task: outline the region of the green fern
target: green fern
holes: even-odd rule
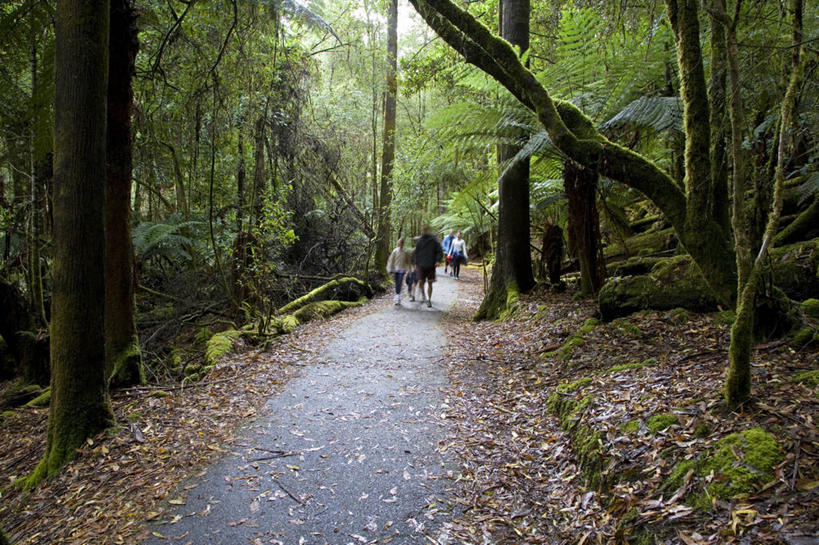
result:
[[[176,224],[164,223],[155,223],[147,221],[139,224],[132,230],[132,236],[136,258],[142,260],[149,260],[153,258],[162,257],[172,261],[188,261],[192,260],[191,249],[197,245],[196,240],[182,233],[192,228],[204,225],[201,221],[189,221]]]

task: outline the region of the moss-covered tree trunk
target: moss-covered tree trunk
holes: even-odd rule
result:
[[[397,80],[397,18],[398,4],[397,0],[390,0],[388,7],[387,30],[386,79],[386,91],[384,105],[383,145],[382,152],[380,183],[380,197],[377,236],[374,265],[376,270],[380,273],[385,270],[390,251],[392,226],[391,225],[392,177],[394,162],[395,146]]]
[[[755,259],[751,262],[749,232],[745,224],[744,201],[739,198],[734,204],[735,212],[734,216],[737,244],[737,258],[739,273],[738,289],[739,297],[735,321],[732,326],[729,350],[729,366],[725,387],[725,399],[730,406],[737,407],[749,398],[751,390],[751,354],[755,313],[755,302],[759,286],[759,279],[773,243],[782,209],[786,164],[792,144],[789,140],[789,131],[784,129],[791,125],[797,103],[804,67],[800,60],[802,37],[802,0],[791,0],[793,19],[794,65],[786,92],[782,102],[780,116],[780,130],[777,154],[777,163],[774,179],[773,198],[761,247]],[[727,27],[728,58],[731,67],[729,73],[732,80],[732,90],[738,94],[739,88],[739,74],[736,53],[735,19],[731,22],[725,14],[724,21]],[[739,160],[736,154],[742,152],[738,142],[735,148],[735,163]],[[732,109],[740,107],[734,102]],[[733,184],[738,185],[736,178]]]
[[[499,191],[498,228],[495,257],[489,289],[476,315],[475,319],[493,319],[502,316],[517,300],[519,292],[530,290],[535,284],[530,251],[529,178],[529,163],[528,158],[506,168],[498,181]],[[521,55],[529,48],[529,27],[530,5],[529,0],[504,0],[500,7],[501,35],[511,44],[519,47]],[[504,145],[499,148],[499,161],[501,168],[516,155],[520,147]]]
[[[568,228],[570,249],[577,257],[580,268],[581,292],[585,295],[597,294],[604,281],[606,274],[603,256],[596,196],[598,177],[596,172],[567,161],[564,165],[564,185],[568,203]]]
[[[105,210],[105,332],[106,374],[112,385],[123,386],[144,383],[144,374],[135,321],[135,295],[134,252],[130,228],[132,160],[131,120],[133,99],[132,80],[135,70],[135,59],[138,48],[136,17],[131,0],[111,0],[106,146],[107,160],[107,180]]]
[[[49,475],[54,475],[88,438],[110,426],[114,421],[108,394],[105,372],[104,303],[104,199],[106,179],[105,145],[109,12],[109,0],[62,0],[57,5],[56,24],[54,249],[51,342],[51,397],[45,454],[27,484],[32,487]]]

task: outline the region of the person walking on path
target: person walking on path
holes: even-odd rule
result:
[[[451,257],[452,270],[452,274],[457,280],[459,277],[460,267],[462,263],[466,263],[467,257],[466,245],[464,239],[460,238],[462,233],[458,232],[455,238],[451,243],[448,256]]]
[[[447,269],[449,264],[449,253],[452,241],[454,240],[454,230],[451,229],[448,235],[443,238],[442,245],[442,250],[444,254],[447,258],[445,261],[445,267],[444,272],[447,273]]]
[[[422,229],[422,234],[418,239],[415,246],[415,260],[417,268],[419,286],[423,297],[423,286],[426,281],[427,285],[427,307],[431,307],[431,297],[433,289],[433,284],[436,280],[435,271],[437,265],[441,260],[443,256],[443,251],[441,246],[436,237],[429,232],[429,226],[425,225]]]
[[[404,242],[403,238],[399,238],[397,242],[397,247],[393,250],[388,259],[386,268],[388,273],[392,275],[395,285],[395,294],[394,301],[395,305],[400,305],[402,288],[404,275],[411,265],[410,257],[404,249]]]

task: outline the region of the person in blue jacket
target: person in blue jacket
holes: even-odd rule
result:
[[[441,244],[443,253],[447,257],[445,261],[445,268],[444,272],[447,273],[447,270],[450,260],[449,256],[451,244],[454,239],[454,230],[450,230],[448,235],[444,237]]]

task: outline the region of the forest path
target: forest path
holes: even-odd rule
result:
[[[150,528],[165,539],[151,538],[148,543],[222,544],[261,543],[345,545],[349,543],[427,544],[427,536],[447,542],[441,525],[451,517],[446,501],[447,471],[453,469],[449,458],[435,449],[447,436],[447,422],[440,415],[448,382],[441,361],[447,340],[439,321],[457,300],[457,283],[439,267],[430,309],[420,302],[392,305],[392,296],[369,303],[384,307],[359,319],[342,332],[327,332],[336,336],[313,363],[266,403],[267,415],[243,428],[230,453],[211,466],[205,475],[183,486],[189,490],[185,505],[177,508],[175,524]]]

